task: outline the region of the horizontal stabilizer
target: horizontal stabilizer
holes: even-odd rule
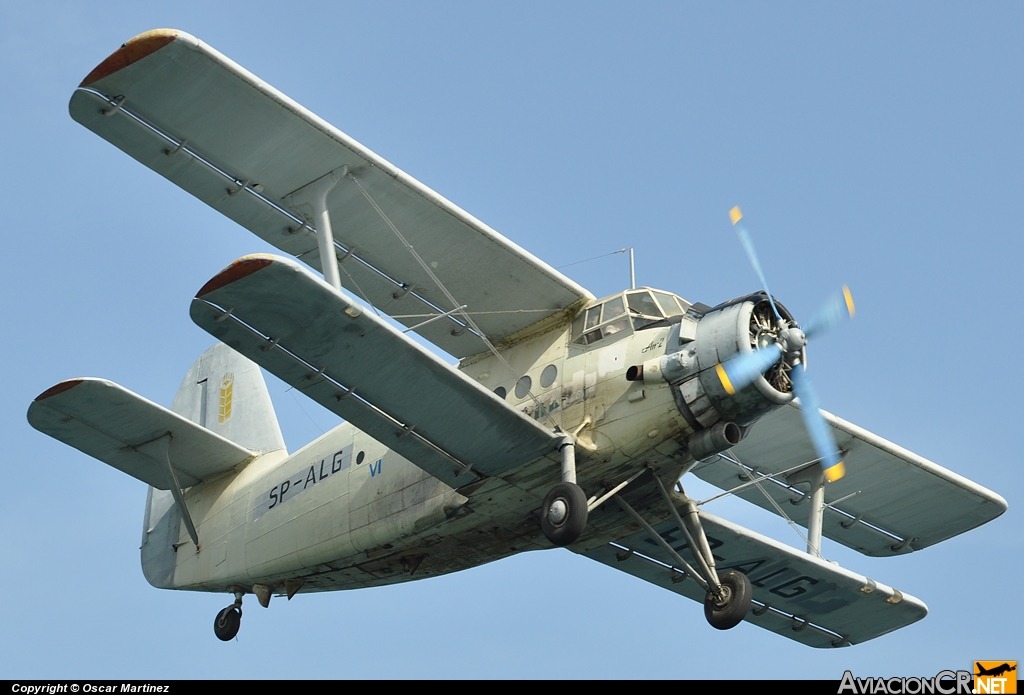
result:
[[[192,302],[191,316],[198,325],[294,387],[452,487],[460,487],[478,479],[478,475],[497,475],[555,451],[561,437],[509,406],[503,400],[333,288],[292,260],[266,255],[254,255],[238,260],[207,283]]]
[[[783,636],[817,648],[839,647],[864,642],[915,622],[927,614],[927,607],[915,598],[702,511],[700,517],[720,574],[733,569],[746,574],[752,583],[754,605],[744,620]],[[675,562],[647,533],[643,532],[584,553],[587,557],[702,603],[706,592],[680,568],[674,566]],[[672,520],[654,528],[684,559],[692,557],[684,537]]]
[[[92,378],[65,380],[35,398],[28,411],[28,422],[38,430],[110,465],[158,489],[169,490],[173,483],[167,467],[169,460],[181,488],[192,486],[204,479],[228,471],[252,458],[254,453],[110,381]]]
[[[844,459],[846,476],[825,486],[825,509],[822,532],[824,536],[870,556],[890,556],[919,550],[984,524],[1003,513],[1008,506],[1001,496],[981,486],[876,435],[823,411]],[[698,465],[693,472],[701,479],[723,489],[729,490],[749,481],[752,468],[760,476],[773,476],[817,459],[796,403],[775,410],[756,422],[747,437],[730,451],[741,465],[720,457]],[[806,526],[808,518],[807,486],[787,484],[782,476],[740,489],[734,494],[777,514],[780,506],[792,520]]]
[[[482,332],[495,342],[545,319],[569,318],[592,294],[207,45],[184,32],[168,29],[151,31],[131,39],[88,75],[71,99],[69,112],[76,121],[284,252],[320,269],[316,233],[296,221],[312,213],[289,200],[289,195],[329,173],[344,169],[346,176],[328,196],[327,207],[334,221],[339,255],[347,257],[340,273],[343,285],[359,287],[371,303],[409,327],[415,325],[422,336],[458,358],[487,350],[481,338],[453,316],[425,324],[424,318],[451,310],[439,281],[464,306]],[[428,270],[399,242],[381,211],[431,266]]]

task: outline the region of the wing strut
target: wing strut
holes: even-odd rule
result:
[[[311,209],[317,235],[322,270],[326,281],[337,290],[342,290],[329,211],[326,202],[327,196],[348,173],[348,165],[343,166],[303,186],[285,197],[285,201],[294,207]]]
[[[811,492],[809,497],[810,507],[807,527],[808,531],[807,542],[807,552],[813,556],[821,558],[821,544],[824,509],[824,490],[826,479],[820,466],[813,465],[788,476],[787,481],[791,484],[805,482],[809,484]]]
[[[514,379],[517,373],[508,362],[504,355],[495,348],[491,340],[479,327],[465,308],[467,305],[459,303],[454,296],[379,205],[353,174],[349,173],[345,172],[367,201],[424,271],[436,285],[455,309],[445,313],[449,314],[458,313],[461,317],[460,321],[464,322],[462,329],[456,329],[461,333],[467,326],[481,339],[492,354]],[[544,415],[555,430],[559,429],[558,424],[549,412]],[[536,405],[540,404],[535,394],[528,388],[527,395]],[[569,481],[566,471],[566,464],[563,463],[563,481]],[[571,476],[574,483],[574,460],[570,466],[573,470]]]

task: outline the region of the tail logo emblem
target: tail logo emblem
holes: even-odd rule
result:
[[[219,403],[218,422],[222,424],[230,418],[232,413],[234,373],[226,373],[223,378],[221,385]]]

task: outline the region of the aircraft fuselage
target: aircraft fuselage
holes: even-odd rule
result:
[[[293,454],[273,453],[259,458],[237,473],[226,474],[188,489],[185,499],[198,528],[200,546],[197,553],[167,492],[151,490],[142,549],[144,571],[151,584],[164,588],[222,592],[266,585],[281,593],[285,581],[301,581],[302,591],[345,589],[393,583],[460,570],[528,550],[552,547],[540,532],[538,511],[545,494],[560,477],[559,459],[555,452],[501,477],[490,477],[456,491],[345,422]],[[465,361],[459,368],[492,390],[504,388],[508,403],[547,425],[578,434],[577,472],[580,485],[591,496],[622,480],[640,465],[651,465],[670,486],[689,459],[675,440],[690,432],[667,385],[625,380],[626,369],[665,353],[679,328],[672,325],[624,332],[591,346],[570,343],[570,326],[564,325],[502,351],[512,373],[492,354]],[[625,517],[613,513],[604,524],[599,513],[579,543],[589,547],[621,536]]]

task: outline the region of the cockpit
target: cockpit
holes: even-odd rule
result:
[[[685,314],[691,305],[677,295],[647,288],[627,291],[602,299],[578,315],[572,324],[571,341],[579,345],[589,345],[608,337],[629,330],[637,330],[671,317]]]

